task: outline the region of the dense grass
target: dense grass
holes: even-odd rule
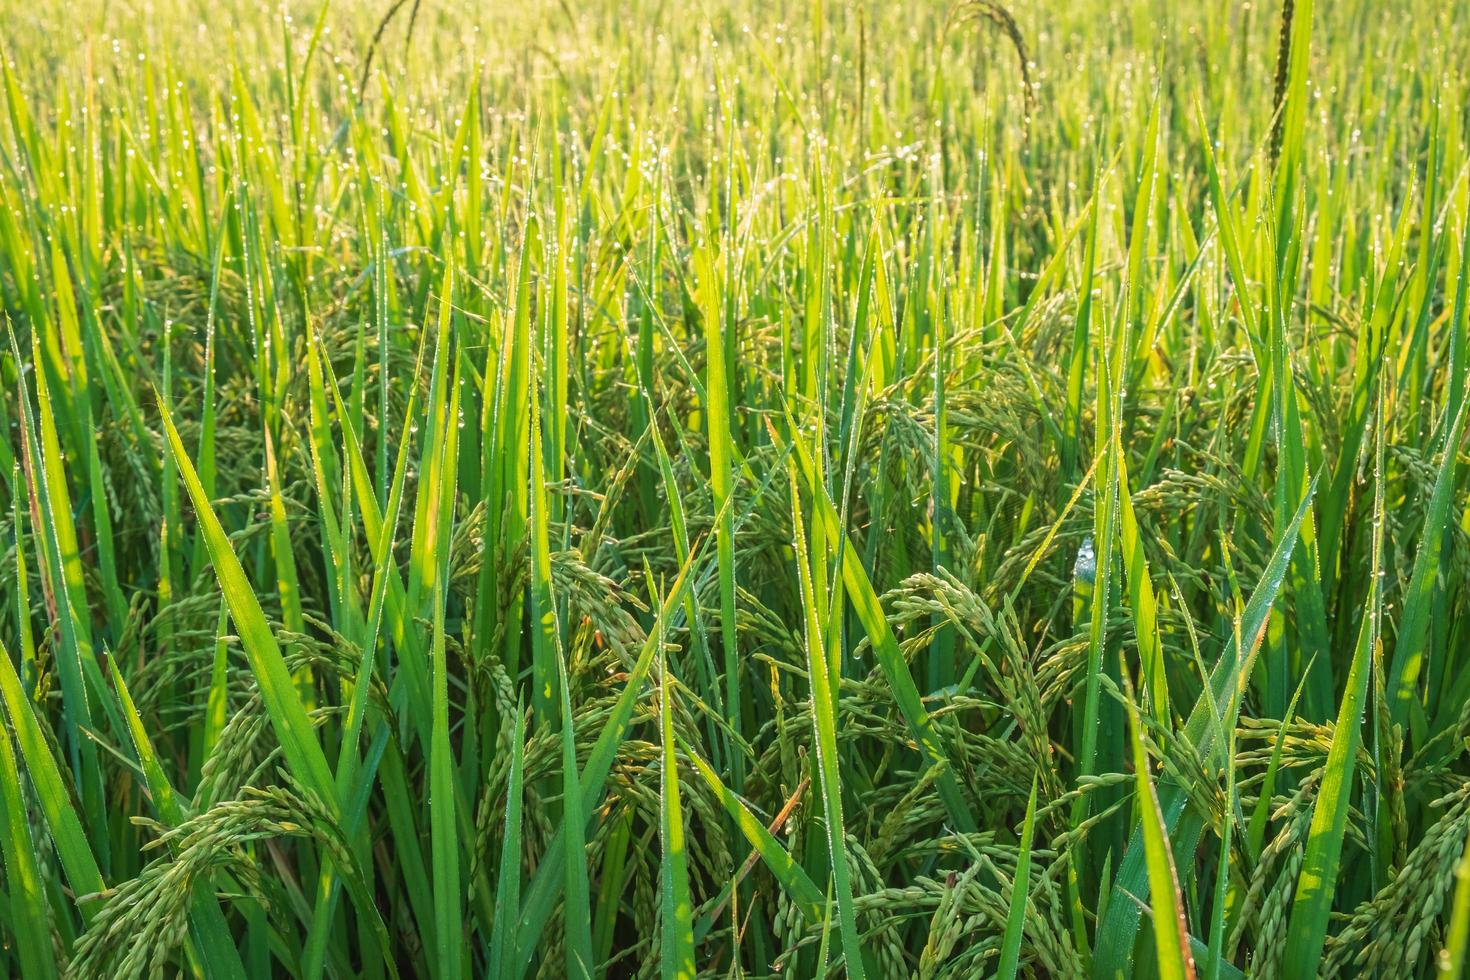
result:
[[[0,974],[23,977],[942,976],[1459,976],[1470,927],[1470,502],[1466,489],[1469,7],[1449,2],[1225,3],[701,4],[201,3],[0,3],[0,297],[7,329],[0,361],[0,715]]]

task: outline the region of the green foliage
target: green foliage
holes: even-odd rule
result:
[[[0,976],[365,978],[556,977],[1461,977],[1470,943],[1470,275],[1470,8],[1458,3],[998,3],[504,3],[72,3],[0,6]]]

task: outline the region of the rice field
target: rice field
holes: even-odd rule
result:
[[[0,0],[0,976],[66,978],[1156,978],[1460,977],[1470,942],[1470,370],[1470,7],[1450,0],[1076,0],[610,2]]]

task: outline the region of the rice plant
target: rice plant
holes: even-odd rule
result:
[[[1397,0],[1246,2],[605,2],[79,0],[68,5],[0,1],[0,951],[0,974],[22,978],[1034,977],[1460,977],[1470,938],[1470,471],[1466,463],[1470,261],[1470,6]]]

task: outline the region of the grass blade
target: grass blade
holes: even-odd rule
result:
[[[788,461],[794,540],[805,618],[805,644],[807,652],[808,678],[811,686],[813,737],[816,749],[817,776],[826,823],[826,835],[836,896],[846,972],[850,978],[865,977],[860,938],[857,930],[842,808],[841,787],[836,735],[837,705],[826,660],[826,650],[815,600],[801,508],[796,463]]]
[[[204,491],[168,410],[160,401],[161,415],[169,445],[181,478],[191,498],[220,587],[229,608],[289,766],[304,785],[320,796],[329,807],[336,804],[337,797],[330,769],[261,605]]]
[[[1029,889],[1037,794],[1037,780],[1034,776],[1032,783],[1022,827],[1015,878],[1012,887],[1005,932],[1002,937],[1001,950],[997,971],[997,980],[1016,980],[1026,915],[1027,896]]]
[[[1383,470],[1385,393],[1380,387],[1375,463],[1373,535],[1368,598],[1315,805],[1287,929],[1288,948],[1292,950],[1283,970],[1288,980],[1303,980],[1315,976],[1331,913],[1333,890],[1329,884],[1336,881],[1352,793],[1362,719],[1373,655],[1378,643],[1383,604],[1382,585],[1384,487]]]
[[[661,877],[661,972],[664,979],[692,980],[696,973],[691,900],[683,816],[681,806],[671,700],[672,691],[666,657],[663,653],[660,663],[661,795],[660,804],[660,836],[662,848]],[[660,649],[665,649],[660,622]]]

